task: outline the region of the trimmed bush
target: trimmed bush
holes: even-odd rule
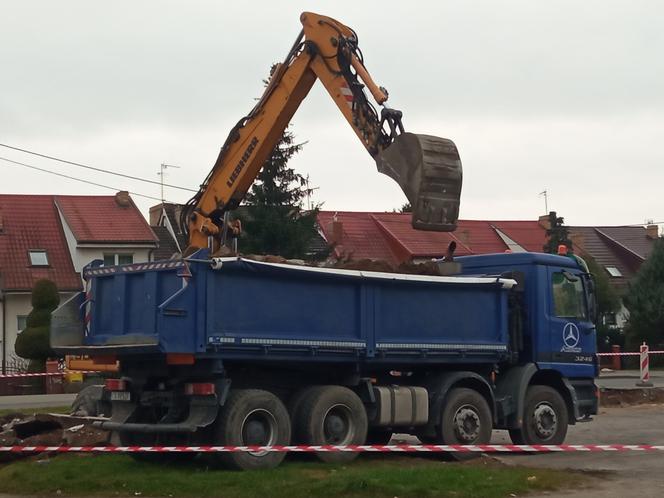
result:
[[[51,314],[58,306],[60,299],[56,285],[50,280],[42,279],[35,283],[32,293],[32,302],[33,308],[26,320],[26,328],[18,335],[15,345],[16,354],[23,358],[32,360],[30,365],[43,365],[46,360],[54,355],[50,347],[49,333],[50,329]]]

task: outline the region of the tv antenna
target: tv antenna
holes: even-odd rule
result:
[[[549,213],[548,206],[548,193],[547,189],[546,189],[539,193],[539,195],[544,197],[545,209],[545,214],[547,214]]]
[[[161,199],[162,205],[164,202],[164,180],[165,170],[168,168],[172,168],[181,169],[181,167],[180,166],[161,163],[160,167],[160,171],[157,173],[160,177],[161,191]]]

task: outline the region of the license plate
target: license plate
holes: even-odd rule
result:
[[[110,397],[111,401],[130,401],[131,397],[131,393],[128,391],[112,391]]]

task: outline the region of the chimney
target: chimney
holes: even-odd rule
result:
[[[539,226],[546,230],[550,230],[551,228],[550,220],[550,216],[548,213],[547,215],[543,215],[539,216],[538,223]]]
[[[128,192],[126,191],[120,191],[115,194],[115,201],[117,205],[124,208],[129,207],[132,205],[131,200]]]
[[[334,244],[341,244],[343,239],[343,222],[339,221],[335,218],[332,222],[332,238],[331,242]]]
[[[659,236],[659,226],[655,224],[650,224],[645,227],[647,237],[651,239],[657,239]],[[1,220],[0,222],[0,230],[1,228]]]
[[[158,226],[162,211],[162,204],[156,204],[158,205],[151,206],[149,210],[149,226]]]

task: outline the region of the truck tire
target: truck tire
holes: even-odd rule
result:
[[[527,389],[523,418],[523,424],[521,429],[509,429],[510,438],[514,444],[537,444],[558,445],[563,443],[567,433],[569,418],[566,404],[560,393],[551,387],[543,385],[532,385]]]
[[[102,394],[104,387],[103,385],[88,385],[79,392],[71,406],[70,413],[72,415],[95,417],[101,416],[110,417],[111,413],[111,403],[102,401]]]
[[[293,422],[296,413],[298,413],[300,407],[303,401],[309,394],[312,390],[316,389],[321,386],[311,386],[304,388],[297,391],[289,398],[287,406],[289,413],[291,417],[291,421],[293,429],[293,433],[295,433]]]
[[[262,446],[289,445],[291,437],[291,426],[288,411],[280,399],[270,392],[256,389],[241,389],[231,391],[225,404],[220,410],[219,418],[215,423],[214,433],[215,444],[235,446],[257,445]],[[285,458],[285,452],[264,452],[244,452],[222,453],[217,455],[218,460],[227,466],[241,470],[255,470],[276,468]]]
[[[439,437],[441,444],[450,445],[466,445],[487,444],[491,441],[492,429],[492,415],[488,404],[484,397],[477,391],[466,388],[454,388],[448,394],[444,402],[441,418]]]
[[[310,445],[361,445],[366,441],[368,424],[366,411],[360,398],[351,390],[342,386],[318,386],[307,390],[299,405],[293,419],[295,439],[296,443]],[[320,452],[316,454],[320,460],[330,463],[343,463],[351,461],[358,457],[358,452]]]

